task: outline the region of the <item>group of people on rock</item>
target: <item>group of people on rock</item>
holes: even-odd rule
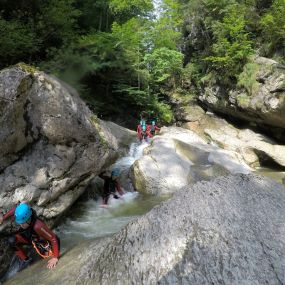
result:
[[[137,134],[138,138],[140,141],[147,140],[150,138],[154,137],[157,132],[161,130],[160,129],[156,124],[156,122],[155,120],[151,120],[151,123],[149,124],[148,125],[145,119],[142,119],[137,127]]]

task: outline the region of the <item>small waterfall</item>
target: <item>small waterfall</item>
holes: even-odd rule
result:
[[[106,209],[100,207],[102,200],[100,199],[96,201],[92,199],[78,202],[72,209],[64,223],[56,229],[56,231],[61,240],[62,248],[65,249],[83,240],[92,239],[104,236],[118,232],[120,229],[133,219],[147,212],[154,206],[163,200],[162,198],[146,197],[134,191],[132,186],[127,176],[130,166],[143,154],[143,149],[149,145],[149,144],[145,142],[141,144],[137,143],[131,144],[128,155],[117,160],[111,168],[116,167],[120,169],[120,181],[123,180],[121,183],[125,192],[123,200],[110,198],[109,203],[110,206]]]
[[[144,141],[143,143],[132,143],[129,150],[128,156],[123,157],[117,160],[113,167],[117,167],[120,168],[121,172],[123,170],[128,170],[133,163],[142,156],[144,148],[145,148],[150,144]]]

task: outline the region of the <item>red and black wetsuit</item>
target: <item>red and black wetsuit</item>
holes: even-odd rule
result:
[[[142,139],[147,139],[148,136],[147,127],[146,125],[138,125],[137,130],[137,135],[140,141],[144,140]]]
[[[51,246],[52,254],[53,257],[59,258],[59,248],[60,246],[59,239],[47,226],[44,222],[37,218],[35,211],[32,208],[32,214],[30,226],[26,229],[22,229],[14,236],[13,244],[10,243],[15,250],[16,255],[21,259],[25,260],[28,258],[22,247],[24,245],[30,245],[34,242],[36,244],[42,242],[49,242]],[[3,218],[5,220],[10,217],[14,215],[16,207],[5,214]]]
[[[160,128],[154,125],[148,125],[147,128],[147,133],[148,137],[152,138],[155,134],[157,130],[158,131],[160,130]]]
[[[137,135],[139,140],[142,140],[142,127],[143,126],[139,125],[137,127]]]
[[[118,179],[114,179],[114,180],[110,177],[106,175],[103,173],[102,173],[98,176],[103,179],[104,179],[103,194],[102,193],[103,200],[103,204],[107,204],[109,198],[111,194],[115,194],[116,191],[121,195],[125,194],[122,192]],[[113,196],[116,198],[117,198],[115,195]]]

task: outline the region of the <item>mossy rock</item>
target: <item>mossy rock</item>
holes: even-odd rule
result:
[[[40,72],[39,71],[36,67],[32,66],[29,65],[22,62],[19,63],[14,66],[21,68],[22,70],[32,74],[33,76],[36,72]]]

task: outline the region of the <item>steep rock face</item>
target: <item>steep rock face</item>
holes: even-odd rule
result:
[[[252,122],[256,123],[261,127],[273,134],[278,138],[285,141],[285,68],[273,60],[261,57],[255,57],[251,65],[251,70],[249,71],[245,69],[243,73],[240,77],[241,79],[240,87],[235,90],[225,90],[222,86],[216,85],[206,86],[203,92],[199,97],[199,100],[208,106],[213,110],[243,119]]]
[[[224,119],[219,118],[218,116],[210,112],[206,112],[193,101],[191,101],[186,104],[183,104],[177,100],[175,111],[176,124],[194,132],[206,140],[214,143],[224,149],[234,151],[240,153],[244,160],[249,166],[254,167],[262,165],[264,162],[268,165],[268,162],[284,167],[285,165],[285,146],[275,141],[274,138],[270,138],[256,130],[243,127],[242,129],[234,126],[233,124],[228,122]]]
[[[1,171],[0,180],[0,207],[6,209],[19,201],[26,200],[37,206],[38,214],[46,218],[56,217],[70,205],[80,194],[89,179],[95,175],[109,159],[115,158],[115,151],[119,148],[116,139],[89,110],[74,90],[55,79],[41,72],[28,70],[19,66],[4,70],[0,72],[1,92],[1,99],[0,138],[1,144],[0,155],[1,159],[0,166]]]
[[[170,194],[176,191],[182,187],[196,182],[202,180],[209,180],[213,177],[230,173],[249,173],[251,169],[244,162],[240,154],[233,151],[224,150],[216,146],[210,145],[204,140],[193,132],[182,128],[172,127],[166,128],[165,126],[161,131],[159,136],[154,138],[151,145],[144,151],[144,155],[133,164],[131,168],[131,178],[136,189],[141,192],[158,195]]]
[[[210,182],[200,182],[192,186],[188,186],[178,192],[169,200],[156,207],[144,216],[130,223],[112,238],[97,240],[87,245],[85,249],[80,247],[81,251],[75,249],[65,254],[57,267],[51,272],[43,268],[43,262],[19,274],[13,279],[7,282],[7,285],[20,284],[30,284],[31,280],[35,284],[74,284],[115,284],[119,285],[138,284],[283,284],[285,279],[285,229],[284,225],[285,205],[285,190],[282,185],[270,179],[255,175],[238,174],[218,178]]]
[[[239,129],[224,119],[219,118],[212,113],[208,112],[187,122],[181,123],[184,128],[194,131],[194,132],[224,149],[239,153],[247,164],[252,167],[256,167],[262,165],[263,163],[268,164],[268,162],[278,165],[281,167],[285,167],[285,145],[277,144],[275,141],[260,133],[249,129]],[[189,106],[187,112],[191,113],[192,106]],[[187,113],[184,116],[185,119],[187,117]]]
[[[122,138],[113,136],[111,131],[115,128],[115,124],[100,121],[91,112],[73,89],[62,82],[50,76],[26,66],[16,66],[0,72],[0,186],[0,210],[5,212],[20,201],[27,200],[36,210],[38,215],[51,223],[70,207],[77,198],[82,194],[90,180],[99,173],[104,166],[112,163],[115,159],[120,146],[127,146]],[[3,234],[10,233],[10,223],[6,222],[0,228]],[[125,135],[125,140],[135,136],[121,130],[120,133]]]

